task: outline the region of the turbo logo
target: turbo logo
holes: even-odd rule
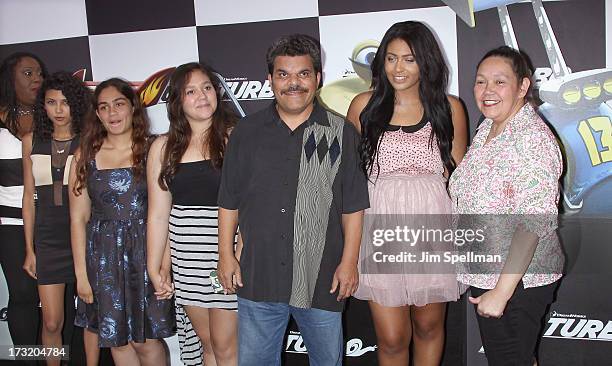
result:
[[[0,309],[0,321],[7,321],[8,312],[8,308],[5,307],[5,308]]]
[[[290,334],[288,335],[285,350],[285,352],[294,353],[307,354],[307,350],[300,332],[290,331]],[[373,346],[363,347],[363,341],[357,338],[353,338],[347,342],[345,355],[349,357],[358,357],[368,352],[374,352],[378,346]]]
[[[537,67],[533,73],[532,80],[534,84],[533,87],[535,90],[539,90],[540,86],[544,83],[552,79],[554,79],[553,72],[552,68],[548,67]]]
[[[263,82],[256,80],[249,80],[243,77],[239,77],[235,78],[224,78],[233,95],[239,100],[260,100],[273,99],[274,95],[271,88],[268,79]]]
[[[241,100],[273,99],[273,94],[267,80],[263,84],[258,81],[247,81],[243,78],[227,79],[231,82],[226,82],[224,77],[217,73],[213,73],[219,80],[222,95],[231,93],[222,100],[231,102],[240,116],[244,118],[245,114],[236,97],[239,95]],[[172,67],[158,71],[149,77],[143,82],[129,82],[137,92],[140,97],[144,107],[152,107],[159,104],[166,104],[169,93],[169,84],[171,76],[176,68]],[[100,83],[85,81],[86,69],[80,69],[72,74],[77,78],[82,81],[89,87],[93,89]]]
[[[571,314],[561,314],[553,311],[548,322],[548,327],[542,337],[550,338],[573,339],[582,340],[605,341],[612,341],[612,321],[603,321],[596,319],[588,319],[585,315]]]
[[[130,84],[137,92],[140,97],[144,107],[149,107],[157,104],[166,103],[169,91],[169,84],[170,78],[175,68],[167,68],[156,72],[145,80],[144,82],[137,82],[131,81]],[[80,69],[73,73],[73,76],[82,81],[93,90],[100,82],[85,81],[86,73],[86,69]]]
[[[141,99],[145,107],[148,107],[160,103],[164,103],[167,101],[169,90],[168,91],[170,77],[175,68],[168,68],[157,72],[151,76],[142,84],[138,90]]]

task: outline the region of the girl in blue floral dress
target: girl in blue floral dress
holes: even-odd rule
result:
[[[97,86],[94,95],[96,117],[83,136],[80,149],[75,155],[70,174],[70,202],[72,242],[79,303],[75,324],[85,328],[85,343],[88,365],[97,364],[97,347],[110,347],[116,365],[164,365],[166,361],[165,351],[160,339],[173,335],[175,324],[172,300],[158,300],[146,273],[146,237],[147,193],[145,169],[145,159],[147,151],[148,123],[140,100],[129,84],[119,79],[110,79]]]

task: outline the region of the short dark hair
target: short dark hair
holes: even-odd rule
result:
[[[503,58],[509,62],[516,77],[519,83],[525,78],[531,79],[534,69],[531,61],[528,55],[524,52],[505,45],[504,45],[487,52],[479,62],[476,69],[478,70],[483,61],[491,57],[498,57]],[[532,82],[530,84],[526,94],[526,99],[529,100],[532,98],[531,92],[532,92]]]
[[[274,67],[274,61],[277,56],[300,56],[307,55],[311,57],[315,72],[319,73],[322,71],[321,54],[320,44],[318,40],[308,35],[302,34],[293,34],[280,37],[270,46],[267,52],[266,59],[269,73],[272,74]]]

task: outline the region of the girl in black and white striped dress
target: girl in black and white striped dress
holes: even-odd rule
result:
[[[214,293],[210,280],[210,272],[216,270],[218,255],[218,208],[216,204],[218,187],[220,182],[220,172],[212,166],[210,159],[181,163],[175,177],[167,184],[172,195],[172,207],[169,220],[169,237],[172,261],[172,269],[176,300],[179,304],[236,310],[236,300],[234,296],[229,297],[221,293]]]
[[[203,360],[205,365],[237,365],[237,309],[236,296],[215,292],[210,273],[216,270],[218,258],[217,192],[220,182],[221,164],[227,138],[235,119],[220,102],[217,79],[208,67],[197,62],[178,66],[172,77],[167,107],[170,124],[169,132],[155,140],[151,146],[147,165],[149,199],[148,232],[148,271],[159,297],[169,297],[175,291],[176,299],[177,323],[182,362],[187,365],[200,365]],[[172,281],[169,274],[171,266]]]

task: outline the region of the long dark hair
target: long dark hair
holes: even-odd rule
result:
[[[45,79],[37,95],[34,112],[34,136],[43,140],[50,140],[54,129],[53,123],[49,118],[45,109],[45,95],[48,90],[59,90],[66,98],[70,108],[71,122],[71,131],[73,135],[79,134],[83,123],[91,107],[91,92],[84,84],[69,73],[64,71],[60,71],[51,75]]]
[[[378,146],[381,136],[387,129],[394,111],[395,92],[385,73],[385,59],[389,43],[397,38],[406,42],[410,48],[416,60],[419,70],[419,97],[424,109],[424,113],[431,123],[432,131],[430,138],[430,146],[435,136],[438,145],[443,163],[449,175],[454,171],[456,164],[451,154],[452,143],[454,132],[452,121],[450,104],[446,94],[448,83],[449,71],[442,53],[435,37],[428,27],[419,22],[407,21],[394,24],[388,29],[383,38],[371,65],[372,75],[372,96],[360,115],[360,119],[362,134],[360,148],[361,166],[366,175],[371,176],[376,162],[377,176],[380,169],[377,160]]]
[[[39,57],[29,52],[17,52],[12,54],[11,54],[4,60],[0,66],[0,108],[7,112],[6,120],[4,121],[7,128],[13,135],[17,135],[19,129],[18,118],[18,103],[15,88],[15,67],[23,58],[28,57],[32,58],[37,61],[41,68],[43,78],[47,78],[47,70],[45,65]]]
[[[127,98],[134,110],[132,118],[133,127],[132,132],[132,169],[134,176],[137,180],[144,179],[146,170],[146,156],[148,151],[149,123],[147,116],[139,96],[127,82],[118,78],[111,78],[100,83],[96,88],[94,92],[92,107],[97,110],[97,104],[100,93],[106,88],[113,87]],[[87,124],[80,142],[80,148],[81,154],[76,166],[76,173],[77,177],[74,189],[75,195],[79,195],[82,189],[86,184],[91,162],[100,149],[107,134],[106,130],[96,114],[92,113],[92,117]]]
[[[168,136],[165,146],[160,174],[158,182],[162,189],[167,190],[167,182],[171,181],[176,173],[181,159],[188,147],[192,133],[190,125],[184,113],[182,105],[186,83],[193,72],[200,71],[210,79],[217,97],[217,107],[212,117],[212,123],[205,137],[202,141],[202,153],[207,152],[214,167],[220,170],[222,162],[229,130],[236,122],[236,117],[221,100],[219,81],[211,68],[207,64],[193,62],[179,66],[174,72],[170,80],[169,93],[167,104],[168,117],[170,121]]]

